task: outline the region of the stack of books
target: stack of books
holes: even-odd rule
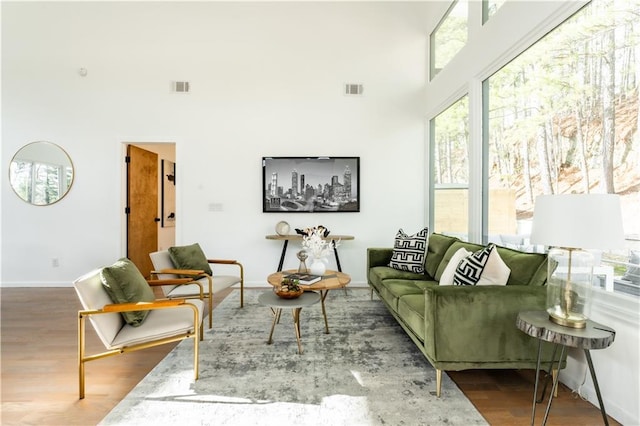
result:
[[[292,274],[286,275],[286,278],[298,280],[299,284],[302,285],[309,285],[319,281],[322,279],[322,276],[305,273],[294,273]]]

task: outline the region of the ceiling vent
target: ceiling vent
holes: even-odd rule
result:
[[[176,81],[172,82],[172,91],[178,93],[189,93],[190,89],[190,83],[187,81]]]
[[[363,85],[361,84],[348,83],[346,84],[345,85],[345,95],[362,95],[363,91]]]

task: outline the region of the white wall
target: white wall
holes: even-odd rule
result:
[[[234,257],[245,263],[247,284],[264,285],[266,276],[276,268],[281,244],[265,239],[279,220],[287,220],[293,228],[323,224],[336,234],[353,234],[356,240],[343,243],[340,252],[343,269],[352,275],[354,283],[365,283],[365,251],[368,246],[390,246],[398,227],[415,232],[424,225],[423,107],[425,84],[425,4],[416,3],[350,3],[82,2],[2,3],[2,164],[5,177],[12,153],[33,140],[50,140],[65,148],[73,160],[77,173],[71,192],[64,200],[50,207],[33,207],[16,198],[5,179],[2,186],[2,286],[67,286],[74,278],[95,267],[108,264],[124,254],[122,142],[175,142],[178,171],[176,244],[199,242],[211,257]],[[261,202],[261,156],[327,155],[361,157],[361,212],[337,214],[264,214]],[[346,82],[364,83],[364,96],[352,98],[341,94]],[[193,92],[187,95],[169,93],[170,81],[189,80]],[[292,248],[284,266],[298,267]],[[209,212],[210,203],[221,203],[224,211]],[[51,267],[52,257],[59,258],[60,267]],[[87,69],[86,78],[77,74],[80,67]]]
[[[640,407],[638,403],[640,396],[640,337],[640,299],[636,297],[616,294],[595,288],[590,318],[595,321],[613,328],[616,332],[614,341],[608,349],[590,351],[596,375],[607,413],[623,424],[628,425],[640,425]],[[573,348],[569,351],[567,368],[559,373],[561,381],[598,407],[598,400],[583,351]]]

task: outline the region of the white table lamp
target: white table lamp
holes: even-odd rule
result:
[[[593,255],[581,249],[607,250],[622,247],[624,239],[619,196],[611,194],[566,194],[562,195],[544,195],[536,197],[530,243],[550,246],[548,255],[547,298],[546,306],[551,321],[561,325],[576,328],[584,328],[590,308],[592,283]]]

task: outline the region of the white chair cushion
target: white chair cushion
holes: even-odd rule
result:
[[[172,262],[168,250],[163,250],[165,251],[161,251],[150,253],[150,257],[154,270],[159,271],[165,269],[176,269]],[[157,274],[157,277],[159,280],[180,278],[177,274]],[[160,286],[167,298],[171,292],[177,286],[173,285]],[[195,294],[199,294],[197,288]]]
[[[214,293],[234,285],[240,282],[240,276],[217,275],[213,277],[213,293]],[[170,298],[176,298],[194,296],[199,294],[199,290],[198,286],[194,284],[189,285],[175,286],[166,296]],[[206,297],[208,293],[208,281],[206,277],[198,280],[203,286],[203,290]]]
[[[101,269],[97,269],[86,274],[75,280],[73,284],[84,310],[97,310],[102,309],[105,305],[113,303],[103,286],[100,276]],[[89,316],[90,321],[103,344],[108,347],[125,324],[125,321],[120,313],[109,313]]]
[[[133,327],[127,324],[123,327],[108,347],[109,349],[120,348],[176,335],[177,334],[193,330],[193,311],[190,307],[184,306],[184,307],[156,310],[152,310],[142,324],[137,327]],[[198,310],[198,320],[200,324],[202,323],[204,303],[198,299],[192,299],[186,302],[196,306]]]

